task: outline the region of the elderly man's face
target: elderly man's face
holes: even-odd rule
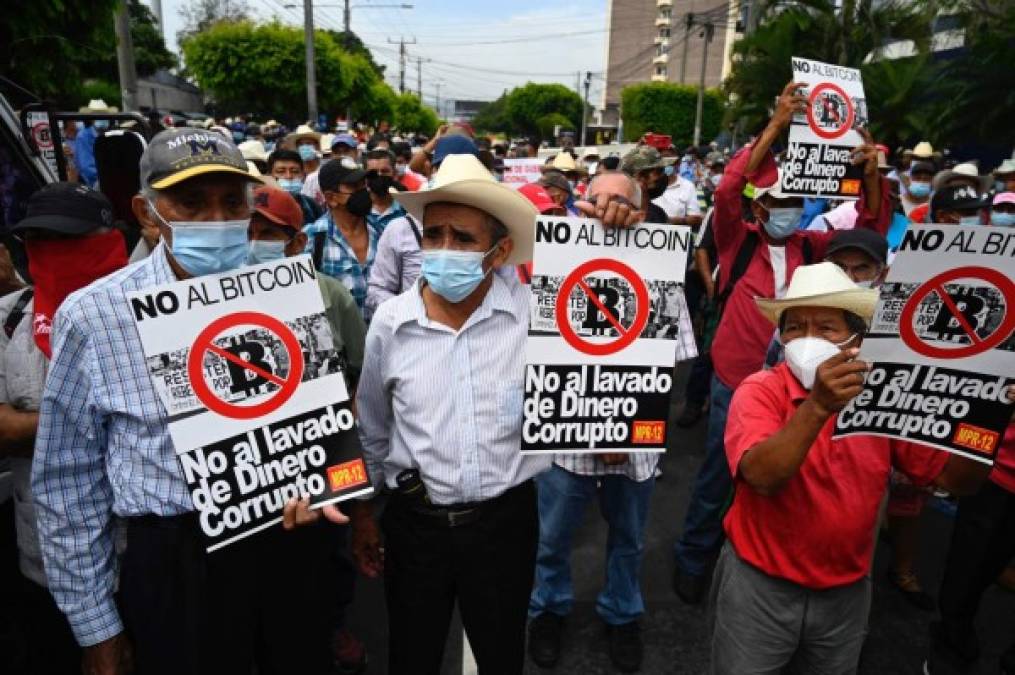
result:
[[[624,175],[619,173],[606,173],[596,177],[594,182],[590,185],[586,199],[593,200],[600,195],[605,194],[612,196],[618,196],[631,201],[634,197],[632,186],[630,179]],[[635,205],[637,209],[641,205]]]
[[[875,283],[882,280],[883,275],[887,268],[864,251],[854,248],[846,248],[837,251],[827,256],[827,260],[836,264],[847,274],[854,283],[870,282]]]
[[[484,260],[484,270],[502,265],[514,247],[509,237],[496,241],[490,220],[486,213],[478,209],[464,205],[448,203],[434,203],[427,206],[423,217],[422,246],[423,250],[442,249],[479,252],[485,253],[496,247]]]
[[[165,221],[207,222],[212,223],[225,221],[246,220],[250,218],[251,211],[247,196],[248,182],[239,176],[213,174],[191,178],[175,186],[159,192],[154,204],[159,213]],[[168,226],[149,211],[143,197],[137,195],[134,199],[134,211],[143,226],[158,227],[161,236],[171,247],[172,233]]]
[[[300,231],[278,225],[270,221],[259,213],[255,212],[251,218],[248,230],[248,238],[252,241],[285,241],[285,253],[286,257],[297,255],[303,251],[307,242],[307,235]]]
[[[852,334],[846,321],[844,311],[840,309],[817,307],[795,307],[786,310],[783,325],[781,329],[781,337],[783,344],[787,344],[794,339],[801,337],[813,337],[822,338],[836,344],[848,341]],[[850,348],[859,346],[859,337],[840,348]]]

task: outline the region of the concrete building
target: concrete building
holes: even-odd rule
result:
[[[746,12],[748,2],[715,0],[609,0],[606,66],[606,83],[599,113],[599,121],[604,124],[616,124],[619,117],[620,93],[625,86],[638,82],[663,81],[696,85],[699,81],[705,42],[706,25],[711,25],[712,39],[708,42],[705,81],[707,87],[717,87],[729,72],[731,47],[743,22],[741,11]]]

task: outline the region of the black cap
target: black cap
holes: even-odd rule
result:
[[[979,192],[976,187],[968,185],[954,185],[945,187],[934,192],[930,205],[930,212],[935,216],[942,209],[954,209],[958,210],[975,209],[986,207],[990,202],[989,197]]]
[[[348,157],[327,161],[321,168],[318,175],[319,185],[322,191],[335,191],[340,184],[351,184],[359,182],[365,179],[366,173],[358,163]]]
[[[829,243],[826,250],[826,257],[838,251],[846,249],[858,249],[864,252],[880,263],[885,264],[887,261],[888,243],[885,237],[876,231],[867,229],[836,230]]]
[[[109,200],[101,193],[81,184],[68,182],[59,182],[46,185],[30,196],[27,205],[27,216],[10,229],[12,233],[31,229],[40,229],[72,235],[80,235],[88,233],[95,229],[113,224],[113,208]]]

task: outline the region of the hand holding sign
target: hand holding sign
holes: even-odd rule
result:
[[[299,500],[292,498],[285,506],[283,510],[283,527],[287,530],[291,530],[297,527],[314,523],[318,521],[322,512],[327,519],[336,524],[347,524],[350,519],[335,506],[331,504],[326,505],[317,510],[310,510],[310,498]]]
[[[786,128],[791,122],[795,114],[805,114],[808,106],[808,97],[800,93],[800,89],[807,86],[805,82],[794,82],[790,81],[784,88],[777,101],[776,109],[772,118],[772,124],[781,129]]]
[[[864,177],[878,177],[878,152],[873,138],[868,129],[864,128],[859,128],[855,130],[862,136],[864,142],[854,150],[852,162],[855,165],[862,165],[864,169]]]
[[[863,390],[864,374],[869,367],[865,361],[854,360],[859,353],[859,349],[852,348],[843,351],[820,364],[817,369],[815,380],[809,399],[815,404],[823,415],[829,416],[841,410]]]

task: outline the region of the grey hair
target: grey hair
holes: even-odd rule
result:
[[[588,187],[586,194],[590,195],[595,194],[594,187],[597,181],[605,177],[617,175],[626,178],[628,182],[630,198],[636,208],[641,208],[642,198],[640,185],[637,180],[627,174],[620,171],[604,171],[593,178]]]

